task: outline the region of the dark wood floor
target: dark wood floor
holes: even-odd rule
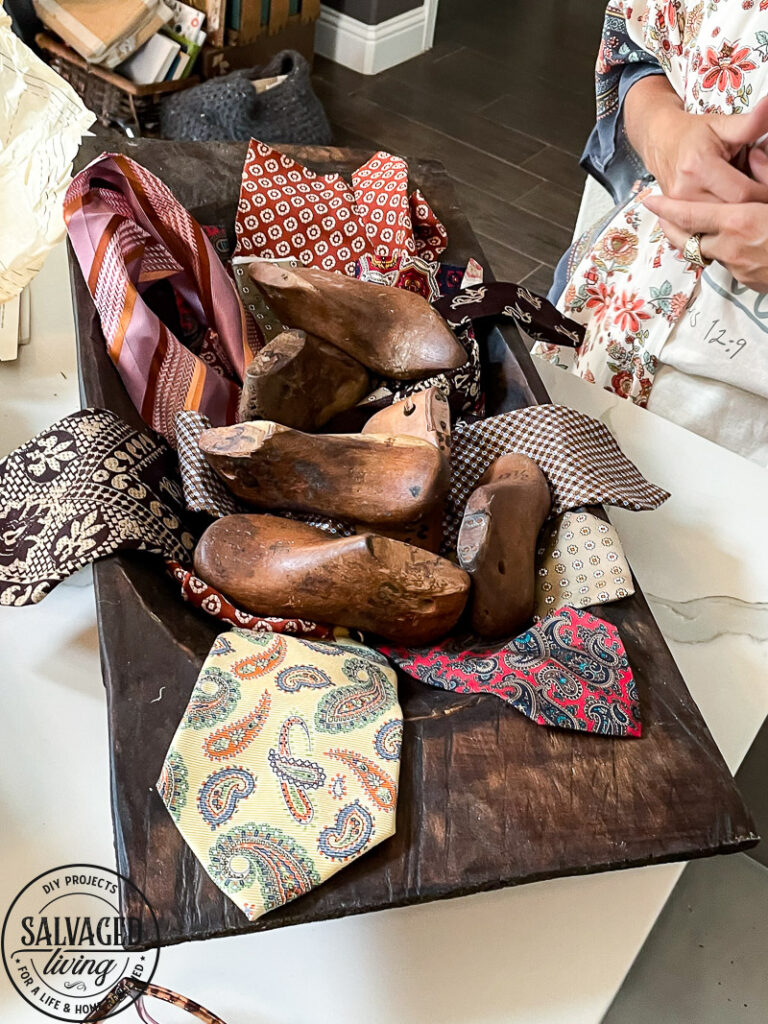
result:
[[[440,0],[434,49],[377,76],[364,76],[317,56],[313,83],[328,112],[338,144],[382,147],[406,156],[439,158],[458,184],[459,194],[497,278],[525,282],[540,293],[549,289],[554,265],[570,242],[584,179],[577,160],[594,120],[593,72],[606,0]]]

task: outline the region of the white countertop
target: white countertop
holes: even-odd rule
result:
[[[527,1024],[598,1024],[683,867],[665,865],[540,883],[438,903],[234,938],[187,944],[162,950],[155,980],[208,1006],[231,1024]],[[554,399],[602,419],[646,475],[672,492],[672,498],[657,512],[610,511],[627,553],[686,681],[731,769],[736,770],[768,710],[768,552],[759,543],[768,506],[768,472],[582,381],[542,363],[541,372]],[[86,569],[57,588],[37,607],[0,610],[4,714],[0,717],[2,838],[0,857],[0,908],[3,914],[18,891],[37,874],[64,863],[114,864],[109,795],[107,728],[90,573]],[[0,364],[0,456],[79,405],[73,327],[65,253],[59,245],[32,286],[32,340],[15,363]],[[0,970],[0,1019],[6,1024],[39,1024],[41,1016],[21,1000]]]

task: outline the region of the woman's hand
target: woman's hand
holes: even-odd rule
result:
[[[768,203],[768,183],[753,180],[732,163],[745,147],[759,138],[768,130],[768,98],[764,99],[749,114],[688,114],[666,77],[655,75],[639,80],[627,93],[624,110],[625,127],[630,140],[667,197],[682,200],[733,203]]]
[[[716,260],[724,266],[740,284],[761,293],[768,293],[768,204],[761,203],[724,204],[720,202],[691,202],[660,196],[648,196],[643,204],[659,218],[664,233],[674,247],[682,251],[691,234],[702,233],[701,252],[705,260]],[[768,156],[760,150],[753,150],[749,157],[749,166],[758,183],[765,185],[768,181]]]

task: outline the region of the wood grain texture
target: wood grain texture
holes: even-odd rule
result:
[[[604,0],[565,4],[560,0],[540,0],[535,5],[521,0],[440,0],[434,48],[377,76],[364,76],[319,56],[315,60],[314,77],[339,145],[392,148],[399,153],[439,158],[453,180],[482,190],[487,215],[504,221],[506,204],[534,213],[571,231],[575,222],[575,207],[586,177],[577,160],[595,121],[594,71],[605,7]],[[530,257],[521,252],[512,234],[502,243],[491,240],[483,249],[497,278],[519,282],[540,263],[553,268],[558,256],[545,250],[531,250],[524,224],[523,237]],[[547,186],[555,186],[551,207],[542,201],[547,195]],[[483,242],[490,236],[479,230],[474,211],[471,219]],[[537,285],[544,275],[538,273],[531,283]]]
[[[261,21],[261,11],[262,7],[261,0],[241,0],[240,23],[237,33],[237,42],[241,45],[253,42],[265,31]]]
[[[537,216],[545,218],[571,232],[577,218],[582,197],[579,193],[550,182],[543,182],[521,197],[516,203],[519,207]]]
[[[197,575],[232,599],[237,606],[260,615],[266,607],[274,614],[368,631],[394,642],[418,646],[439,640],[453,629],[466,605],[470,581],[465,572],[448,560],[395,539],[368,532],[346,537],[332,537],[309,525],[273,515],[231,515],[211,523],[198,543],[194,558]]]
[[[552,500],[547,479],[534,461],[520,453],[509,453],[495,460],[485,472],[468,498],[458,536],[457,547],[458,562],[469,574],[473,581],[470,612],[472,629],[478,636],[502,639],[521,633],[533,617],[535,609],[536,552],[539,533],[550,512]]]
[[[519,283],[523,283],[526,277],[543,265],[536,260],[520,253],[513,248],[498,242],[477,230],[478,241],[486,257],[487,267],[490,271],[491,276],[497,280]]]
[[[528,289],[533,291],[540,295],[547,296],[553,284],[554,278],[554,269],[546,265],[542,264],[524,277],[521,283],[525,285]]]
[[[399,435],[403,434],[417,437],[429,442],[441,452],[449,466],[451,440],[450,407],[448,401],[438,388],[432,387],[394,403],[374,414],[363,426],[361,433]],[[433,552],[439,552],[442,540],[442,523],[445,503],[440,501],[429,514],[415,520],[404,528],[384,531],[388,535]]]
[[[320,81],[315,81],[315,88],[333,124],[367,138],[374,131],[377,144],[390,152],[413,158],[421,155],[441,162],[450,168],[451,177],[463,183],[472,184],[493,194],[512,200],[524,194],[540,183],[540,177],[493,155],[478,152],[477,148],[455,138],[416,123],[369,100],[364,94],[346,95]]]
[[[550,182],[573,191],[578,191],[583,188],[586,177],[586,173],[580,168],[578,156],[554,146],[547,146],[523,161],[521,167],[529,173],[541,176]]]
[[[330,271],[307,267],[285,267],[266,261],[254,261],[248,267],[248,274],[258,287],[273,312],[285,323],[313,334],[336,346],[366,367],[382,376],[404,380],[419,379],[464,365],[468,356],[442,318],[421,295],[411,291],[360,280]]]
[[[113,556],[94,565],[102,660],[108,703],[115,843],[119,870],[145,892],[157,914],[164,944],[267,929],[456,896],[553,877],[736,852],[757,843],[753,822],[641,594],[592,610],[618,627],[639,687],[644,732],[639,740],[615,740],[537,727],[491,695],[465,696],[434,690],[401,675],[399,689],[405,724],[396,835],[310,894],[249,924],[242,913],[212,884],[183,841],[153,787],[168,746],[219,624],[183,604],[172,581],[146,556]],[[218,203],[223,213],[234,214],[245,144],[170,144],[144,140],[124,144],[125,151],[164,179],[189,209]],[[137,427],[141,424],[108,357],[93,305],[77,265],[72,270],[83,394],[87,404],[111,408]],[[491,413],[549,399],[517,332],[481,331],[486,389]],[[450,246],[445,259],[455,263],[483,255],[441,167],[415,161],[410,170],[449,230]],[[318,170],[348,172],[368,155],[329,150],[291,152]],[[99,153],[98,142],[91,142],[78,159],[86,161]],[[140,913],[130,892],[123,892],[126,913]]]
[[[538,262],[554,267],[571,243],[571,232],[548,218],[543,217],[517,206],[499,200],[475,187],[464,185],[461,189],[462,201],[468,216],[478,231],[502,245],[510,247]]]
[[[451,437],[450,407],[448,401],[438,388],[431,387],[393,403],[376,413],[364,424],[361,434],[370,434],[407,435],[419,438],[432,444],[448,458],[450,454]]]
[[[301,431],[316,431],[336,415],[352,407],[372,390],[368,374],[361,364],[336,347],[303,331],[287,330],[280,333],[256,355],[246,370],[238,411],[238,420],[272,420]]]
[[[268,421],[253,421],[205,430],[198,439],[199,447],[209,464],[234,494],[258,510],[306,513],[376,526],[403,525],[430,513],[448,494],[449,466],[437,447],[420,438],[379,434],[308,434]]]
[[[374,76],[357,86],[366,98],[407,118],[417,124],[442,133],[482,153],[517,166],[545,148],[546,143],[448,103],[440,89],[419,88],[400,80],[395,89],[385,76]],[[325,80],[327,65],[323,62],[315,72]]]

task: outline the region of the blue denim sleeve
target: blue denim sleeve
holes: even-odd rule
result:
[[[622,3],[611,3],[606,13],[600,50],[596,68],[596,88],[597,122],[591,134],[581,159],[581,165],[609,191],[617,203],[626,198],[635,181],[647,173],[640,158],[626,136],[623,117],[623,105],[629,89],[639,80],[650,75],[664,74],[664,70],[653,55],[636,44],[627,33]]]
[[[581,166],[608,190],[616,203],[620,202],[628,196],[634,183],[648,173],[641,159],[632,146],[626,134],[623,117],[623,103],[629,89],[639,80],[650,75],[665,74],[658,65],[642,62],[623,69],[617,91],[618,103],[614,111],[596,124],[591,133],[581,158]]]
[[[553,282],[547,295],[548,300],[553,304],[557,304],[568,282],[568,269],[570,253],[570,248],[563,255],[560,259],[554,273]]]
[[[611,0],[606,11],[599,54],[596,67],[596,90],[597,122],[591,133],[581,159],[581,166],[609,192],[617,206],[627,200],[636,181],[647,175],[647,171],[626,135],[623,116],[624,101],[631,87],[642,78],[666,73],[654,56],[637,45],[627,33],[623,0]],[[565,288],[583,240],[574,243],[559,261],[548,297],[555,304]]]

